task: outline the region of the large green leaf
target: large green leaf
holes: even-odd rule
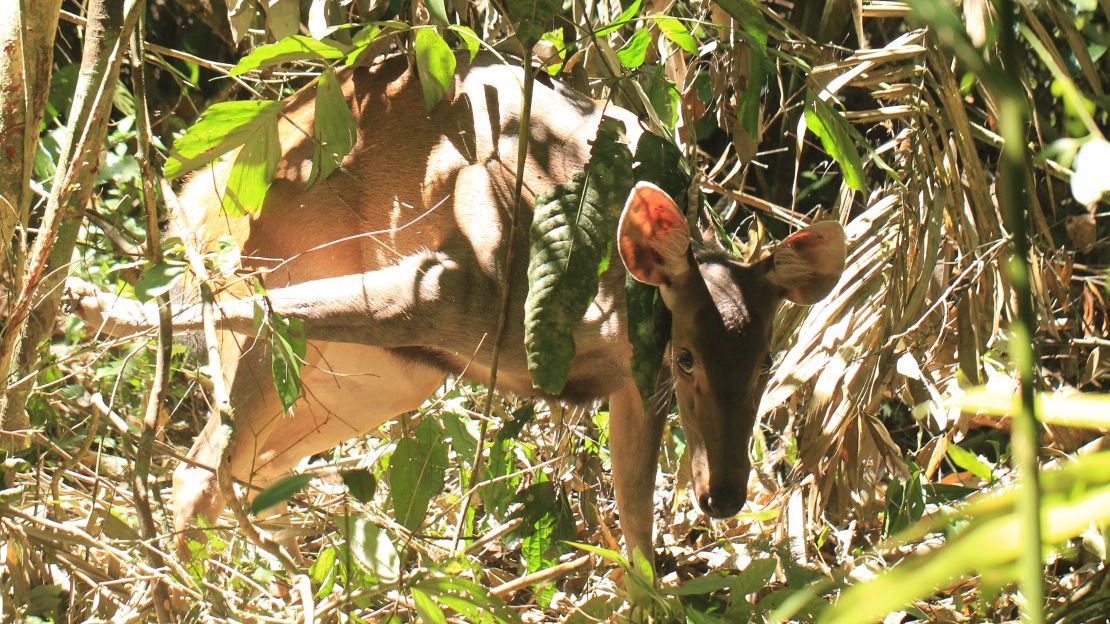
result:
[[[208,164],[217,157],[242,145],[252,138],[260,127],[272,123],[285,104],[278,101],[263,100],[259,101],[234,101],[217,103],[207,109],[185,133],[175,141],[164,168],[164,176],[171,180]]]
[[[562,392],[576,351],[572,333],[597,293],[599,276],[608,263],[618,212],[632,185],[631,155],[627,147],[619,141],[618,122],[605,118],[600,126],[586,171],[575,175],[571,182],[559,186],[537,199],[530,235],[529,290],[525,305],[525,344],[530,374],[534,386],[552,394]]]
[[[312,168],[309,178],[310,185],[318,179],[326,179],[340,164],[345,156],[350,152],[356,141],[357,125],[352,111],[344,98],[334,71],[329,68],[320,77],[316,92],[314,125],[313,134],[316,142]]]
[[[416,531],[424,520],[431,500],[442,491],[448,460],[447,446],[443,444],[444,432],[438,422],[431,418],[425,418],[412,435],[399,440],[390,462],[390,493],[396,521],[411,530]]]
[[[820,139],[825,150],[840,165],[845,181],[853,190],[864,191],[865,183],[861,158],[852,139],[852,132],[843,116],[819,98],[812,98],[805,108],[806,124]]]
[[[244,57],[229,71],[229,75],[236,76],[252,70],[268,68],[289,62],[305,60],[332,60],[344,58],[347,47],[332,41],[323,41],[301,35],[291,35],[271,44],[260,46]]]
[[[223,209],[225,213],[237,216],[256,213],[262,208],[269,188],[273,180],[282,153],[275,118],[271,118],[259,126],[237,155],[229,175],[223,198]]]
[[[418,72],[426,109],[430,111],[442,98],[446,90],[450,88],[456,65],[456,60],[453,52],[435,28],[421,28],[416,31],[415,42],[415,50]]]

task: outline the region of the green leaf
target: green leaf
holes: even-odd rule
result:
[[[306,353],[307,343],[302,320],[295,318],[286,318],[274,313],[270,318],[272,354],[272,374],[279,398],[285,410],[289,410],[300,397],[301,389],[301,380],[300,369]]]
[[[335,582],[337,567],[337,558],[338,552],[336,548],[329,546],[321,551],[319,555],[309,569],[309,575],[311,579],[319,588],[315,594],[315,598],[320,599],[330,594]]]
[[[909,479],[904,483],[892,479],[887,487],[882,536],[888,537],[903,530],[912,524],[920,520],[924,513],[925,507],[925,495],[921,482],[921,470],[911,461],[910,463],[913,470]]]
[[[347,488],[350,495],[360,502],[366,503],[371,501],[375,493],[377,484],[376,479],[371,471],[364,469],[348,469],[340,472],[341,478]]]
[[[333,41],[323,41],[302,35],[291,35],[274,43],[260,46],[244,57],[227,73],[232,76],[237,76],[252,70],[271,67],[294,61],[311,60],[334,60],[342,58],[347,52],[346,47]]]
[[[994,479],[991,467],[976,455],[954,444],[947,445],[947,454],[952,461],[959,467],[969,471],[984,481],[989,483]]]
[[[616,227],[618,207],[622,205],[632,186],[631,155],[627,147],[619,141],[619,122],[607,118],[601,122],[586,171],[575,175],[571,182],[559,186],[537,199],[530,235],[529,288],[525,306],[525,344],[530,375],[534,386],[553,395],[560,393],[565,385],[576,350],[572,333],[596,295],[600,270],[607,264]]]
[[[266,21],[268,29],[275,39],[281,39],[291,35],[295,35],[300,25],[299,0],[266,0]]]
[[[430,112],[442,98],[445,92],[450,88],[456,65],[455,55],[435,28],[421,28],[416,31],[415,42],[415,49],[418,72],[426,109]]]
[[[550,24],[554,17],[562,8],[562,0],[506,0],[505,8],[516,27],[516,36],[525,48],[530,48],[539,40],[543,33],[551,29]]]
[[[737,134],[735,141],[738,153],[742,159],[747,160],[754,158],[761,139],[762,127],[761,119],[762,103],[762,94],[767,78],[769,62],[765,52],[762,48],[750,45],[746,47],[750,55],[749,70],[746,77],[746,84],[735,84],[739,99],[737,106]]]
[[[328,576],[332,573],[337,561],[337,552],[336,548],[330,546],[322,550],[309,569],[309,575],[312,581],[318,584],[324,583]]]
[[[691,35],[683,23],[679,20],[672,17],[663,16],[659,16],[654,18],[657,25],[666,37],[685,51],[692,54],[696,54],[698,50],[697,40]]]
[[[428,10],[430,16],[435,23],[440,26],[447,26],[449,21],[443,0],[424,0],[424,4]]]
[[[630,69],[634,69],[640,67],[643,63],[645,59],[648,47],[651,41],[650,31],[647,28],[636,31],[633,36],[617,51],[618,59],[623,66]]]
[[[428,624],[447,624],[446,617],[440,607],[425,593],[414,587],[411,591],[414,605],[421,617],[421,621]]]
[[[313,134],[316,141],[309,181],[310,186],[318,179],[326,179],[339,165],[355,144],[357,131],[357,124],[354,116],[342,93],[336,75],[330,67],[321,76],[317,85]]]
[[[570,541],[568,544],[576,548],[601,557],[623,568],[627,569],[631,568],[629,562],[617,551],[584,543]]]
[[[180,262],[164,261],[151,267],[145,267],[134,287],[135,295],[141,301],[148,301],[168,292],[173,288],[188,269],[187,264]]]
[[[766,47],[768,40],[768,34],[770,27],[759,7],[755,4],[755,0],[713,0],[716,4],[732,17],[736,24],[762,47]]]
[[[620,15],[607,25],[600,28],[594,31],[595,36],[605,36],[617,30],[630,22],[639,14],[641,6],[641,0],[634,0]]]
[[[451,31],[456,33],[461,42],[467,49],[469,53],[470,61],[473,61],[481,46],[481,39],[474,30],[466,26],[460,25],[452,25],[447,28]]]
[[[414,532],[420,527],[426,515],[430,501],[442,491],[448,459],[447,447],[443,443],[444,433],[438,422],[431,418],[424,418],[413,434],[398,441],[390,462],[390,494],[393,505],[395,520]]]
[[[383,26],[377,23],[373,23],[362,27],[352,38],[352,44],[353,48],[346,56],[344,60],[344,64],[349,66],[355,63],[359,57],[374,41],[383,30]]]
[[[574,538],[576,534],[573,513],[566,502],[565,495],[559,492],[551,482],[544,481],[535,484],[518,493],[517,498],[522,504],[511,518],[521,518],[522,524],[512,535],[522,535],[521,552],[526,564],[526,572],[531,573],[548,568],[556,564],[560,555],[569,550],[565,541]],[[553,586],[540,590],[541,600],[550,600]]]
[[[223,198],[223,209],[226,214],[239,216],[258,212],[262,208],[269,188],[273,180],[281,154],[281,149],[275,117],[268,122],[259,126],[237,155],[229,175]]]
[[[861,158],[851,138],[851,132],[847,121],[830,106],[819,98],[813,98],[804,111],[807,127],[819,137],[825,150],[840,166],[846,183],[854,190],[862,192],[865,188],[865,183]]]
[[[164,168],[164,176],[170,180],[207,165],[217,157],[242,145],[252,138],[260,127],[272,123],[284,106],[283,102],[264,100],[260,101],[234,101],[217,103],[207,109],[188,130],[185,134],[176,140]]]
[[[462,615],[465,622],[492,622],[503,623],[520,622],[520,618],[499,598],[491,594],[488,589],[473,581],[457,576],[438,576],[421,580],[415,587],[430,597]]]
[[[362,517],[341,516],[336,518],[337,526],[347,539],[354,559],[363,569],[372,574],[380,581],[388,583],[396,581],[400,574],[400,557],[388,533],[379,526]]]
[[[641,69],[641,76],[645,82],[644,86],[646,93],[653,108],[666,128],[672,131],[677,121],[681,103],[680,95],[676,86],[666,75],[665,68],[661,65],[654,65]]]
[[[733,586],[735,579],[735,575],[728,573],[718,571],[694,578],[677,587],[669,589],[666,593],[676,596],[686,596],[710,594]]]
[[[258,494],[251,503],[251,512],[256,516],[267,509],[284,502],[301,490],[315,477],[310,474],[300,474],[284,477]]]
[[[779,563],[774,558],[761,558],[753,559],[743,571],[734,576],[732,587],[732,592],[738,596],[746,596],[757,592],[766,588]]]

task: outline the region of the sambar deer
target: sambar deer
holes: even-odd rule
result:
[[[481,57],[470,64],[463,60],[443,101],[430,114],[425,110],[417,75],[399,57],[345,74],[342,89],[358,120],[357,142],[338,172],[306,189],[313,154],[311,93],[293,98],[279,127],[284,154],[261,212],[249,218],[221,214],[221,193],[230,167],[220,165],[195,175],[184,187],[173,227],[207,249],[228,233],[240,244],[244,269],[262,272],[272,311],[303,320],[310,347],[302,371],[303,394],[290,411],[283,410],[272,381],[269,342],[255,337],[254,313],[258,298],[243,290],[219,302],[225,369],[237,424],[229,449],[232,475],[265,487],[310,454],[322,452],[421,405],[451,374],[487,384],[511,222],[521,101],[522,69]],[[609,401],[613,479],[626,547],[652,557],[652,505],[663,416],[646,413],[631,372],[625,298],[625,274],[658,287],[672,320],[664,366],[671,371],[691,460],[693,489],[700,509],[713,518],[731,517],[744,505],[750,468],[748,449],[775,312],[783,299],[809,305],[823,298],[837,282],[844,266],[845,238],[839,224],[823,221],[793,234],[761,261],[746,265],[720,249],[692,242],[687,221],[670,197],[650,183],[635,186],[620,217],[617,244],[622,262],[612,262],[602,275],[596,297],[574,332],[577,350],[564,391],[553,399],[575,402]],[[591,100],[558,83],[535,84],[520,228],[527,232],[535,197],[585,167],[602,115],[620,120],[633,145],[643,130],[631,112]],[[507,324],[501,344],[497,389],[534,397],[523,346],[527,235],[516,237]],[[183,537],[201,515],[211,524],[224,505],[212,471],[182,463],[173,478],[174,524]],[[75,283],[81,313],[94,326],[118,336],[158,324],[155,309]],[[212,418],[188,454],[194,464],[216,466],[218,419]],[[198,305],[175,312],[179,330],[200,327]]]

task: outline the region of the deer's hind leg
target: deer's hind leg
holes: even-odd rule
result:
[[[234,376],[231,393],[235,424],[225,455],[233,477],[250,485],[253,493],[263,489],[288,472],[304,457],[333,448],[337,444],[370,431],[388,419],[416,408],[444,381],[443,371],[403,360],[384,349],[355,345],[309,341],[306,365],[302,369],[302,396],[287,412],[283,410],[273,384],[268,343],[248,340]],[[225,506],[213,470],[183,462],[174,473],[174,524],[178,538],[178,550],[184,555],[188,554],[188,539],[203,539],[197,527],[198,517],[211,527]],[[202,466],[215,467],[220,460],[220,435],[224,428],[214,414],[192,448],[188,460]]]

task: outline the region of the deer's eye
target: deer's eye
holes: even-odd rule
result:
[[[694,364],[694,358],[690,351],[683,349],[679,351],[679,352],[676,358],[676,363],[683,372],[689,374],[693,372]]]

